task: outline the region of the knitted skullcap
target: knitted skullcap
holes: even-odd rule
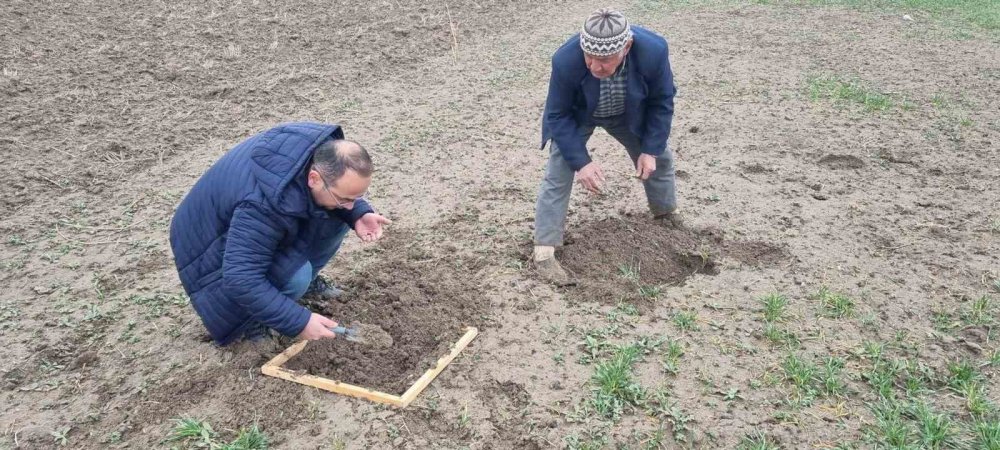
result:
[[[580,42],[584,52],[594,56],[607,56],[620,52],[625,46],[632,34],[629,22],[622,13],[608,8],[602,8],[592,13],[585,21],[582,27]]]

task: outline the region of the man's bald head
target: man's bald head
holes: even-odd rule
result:
[[[373,169],[371,158],[365,149],[357,142],[344,139],[332,139],[321,144],[315,151],[312,164],[312,169],[316,170],[329,182],[333,184],[349,170],[365,178],[371,177]]]

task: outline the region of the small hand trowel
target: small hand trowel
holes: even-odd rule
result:
[[[335,327],[329,329],[331,331],[339,336],[344,338],[349,341],[353,342],[364,343],[364,339],[359,335],[359,331],[356,326],[350,327],[340,326]]]
[[[384,348],[391,347],[394,342],[392,336],[380,327],[374,325],[353,323],[349,326],[339,326],[330,328],[331,331],[351,342],[372,346],[378,348]]]

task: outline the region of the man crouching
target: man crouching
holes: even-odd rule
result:
[[[380,239],[388,219],[376,213],[365,199],[372,177],[373,166],[367,151],[356,142],[345,140],[340,126],[315,123],[293,123],[279,126],[249,138],[229,151],[198,180],[177,209],[171,223],[170,242],[180,279],[198,315],[216,343],[223,346],[241,339],[257,340],[269,334],[269,329],[305,339],[333,338],[335,321],[312,312],[297,302],[309,289],[324,298],[338,297],[342,292],[318,278],[319,271],[332,259],[350,228],[366,243]]]

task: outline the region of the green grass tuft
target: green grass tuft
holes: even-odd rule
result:
[[[974,448],[989,450],[1000,450],[1000,420],[995,419],[991,421],[985,421],[977,423],[974,429],[976,444]]]
[[[660,296],[662,292],[662,288],[658,286],[652,285],[640,285],[639,288],[639,292],[642,297],[649,299],[655,299]]]
[[[936,450],[944,448],[949,448],[955,443],[955,439],[959,431],[958,427],[947,414],[939,413],[934,411],[925,403],[920,402],[914,407],[912,413],[916,420],[921,443],[921,448]]]
[[[622,277],[629,281],[634,283],[638,283],[640,279],[640,266],[638,263],[632,264],[626,264],[619,265],[619,272]]]
[[[269,446],[269,439],[256,424],[249,428],[241,429],[234,441],[228,444],[218,442],[218,436],[209,423],[205,421],[188,417],[184,417],[174,420],[175,424],[167,440],[183,442],[187,448],[200,448],[222,450],[267,450]]]
[[[986,363],[987,365],[995,367],[1000,367],[1000,348],[993,350]]]
[[[777,293],[772,293],[761,298],[761,302],[764,307],[764,320],[769,323],[780,322],[785,319],[785,314],[788,303],[788,299],[784,295]]]
[[[947,384],[954,390],[960,393],[965,392],[970,384],[978,383],[981,377],[972,363],[963,360],[961,361],[948,363],[947,367],[948,373]]]
[[[582,438],[575,434],[567,436],[564,439],[567,450],[601,450],[607,448],[608,442],[608,437],[603,432],[591,430],[587,438]]]
[[[871,438],[882,445],[875,448],[905,449],[918,448],[913,443],[914,431],[903,416],[903,408],[895,402],[883,401],[871,407],[875,421],[867,431]]]
[[[665,371],[671,374],[676,375],[679,369],[679,361],[684,352],[683,346],[679,343],[675,341],[671,341],[666,343],[662,362],[662,366]]]
[[[897,378],[902,369],[897,361],[877,359],[873,363],[871,370],[861,374],[868,382],[880,399],[888,401],[896,399],[896,394],[895,389]]]
[[[959,393],[966,399],[966,407],[972,416],[979,418],[990,416],[995,413],[996,409],[992,402],[988,398],[985,388],[979,382],[971,382],[964,385]]]
[[[592,381],[595,387],[590,404],[601,416],[608,419],[617,420],[623,412],[630,410],[641,404],[645,396],[645,390],[635,381],[632,366],[639,358],[644,351],[638,346],[630,345],[617,348],[611,359],[598,364],[592,377]]]
[[[175,420],[175,425],[168,440],[175,441],[195,442],[194,445],[208,446],[212,444],[216,434],[208,422],[188,417],[183,417]]]
[[[868,84],[856,78],[847,79],[833,75],[826,75],[822,76],[814,76],[807,78],[807,88],[810,99],[814,100],[829,99],[841,104],[856,104],[862,106],[866,112],[879,112],[888,110],[894,106],[894,101],[890,95],[879,92]]]
[[[763,332],[765,337],[772,343],[776,345],[786,346],[788,348],[797,348],[800,344],[798,337],[793,333],[783,329],[771,323],[767,323],[764,327]]]
[[[973,326],[980,325],[992,325],[996,322],[995,317],[995,306],[989,296],[984,295],[973,301],[968,310],[963,312],[962,319],[965,324]]]
[[[855,304],[852,299],[845,295],[831,291],[824,285],[815,296],[821,303],[825,315],[829,317],[839,318],[850,317],[853,313]]]
[[[264,434],[256,424],[251,427],[240,431],[235,441],[222,447],[221,450],[267,450],[269,446],[269,440],[266,434]]]
[[[737,447],[738,450],[780,450],[781,448],[776,442],[761,431],[757,430],[743,437]]]
[[[798,405],[808,406],[816,396],[817,392],[814,386],[814,381],[818,373],[816,366],[812,363],[801,358],[794,354],[790,354],[785,359],[782,366],[784,373],[785,380],[789,381],[795,388],[795,399]]]
[[[821,392],[826,395],[842,395],[845,389],[845,385],[841,379],[841,373],[845,365],[844,360],[832,356],[824,359],[822,369],[819,374],[819,382]]]
[[[697,316],[695,312],[691,311],[681,311],[674,314],[673,320],[676,326],[683,331],[693,331],[698,329],[697,322]]]

